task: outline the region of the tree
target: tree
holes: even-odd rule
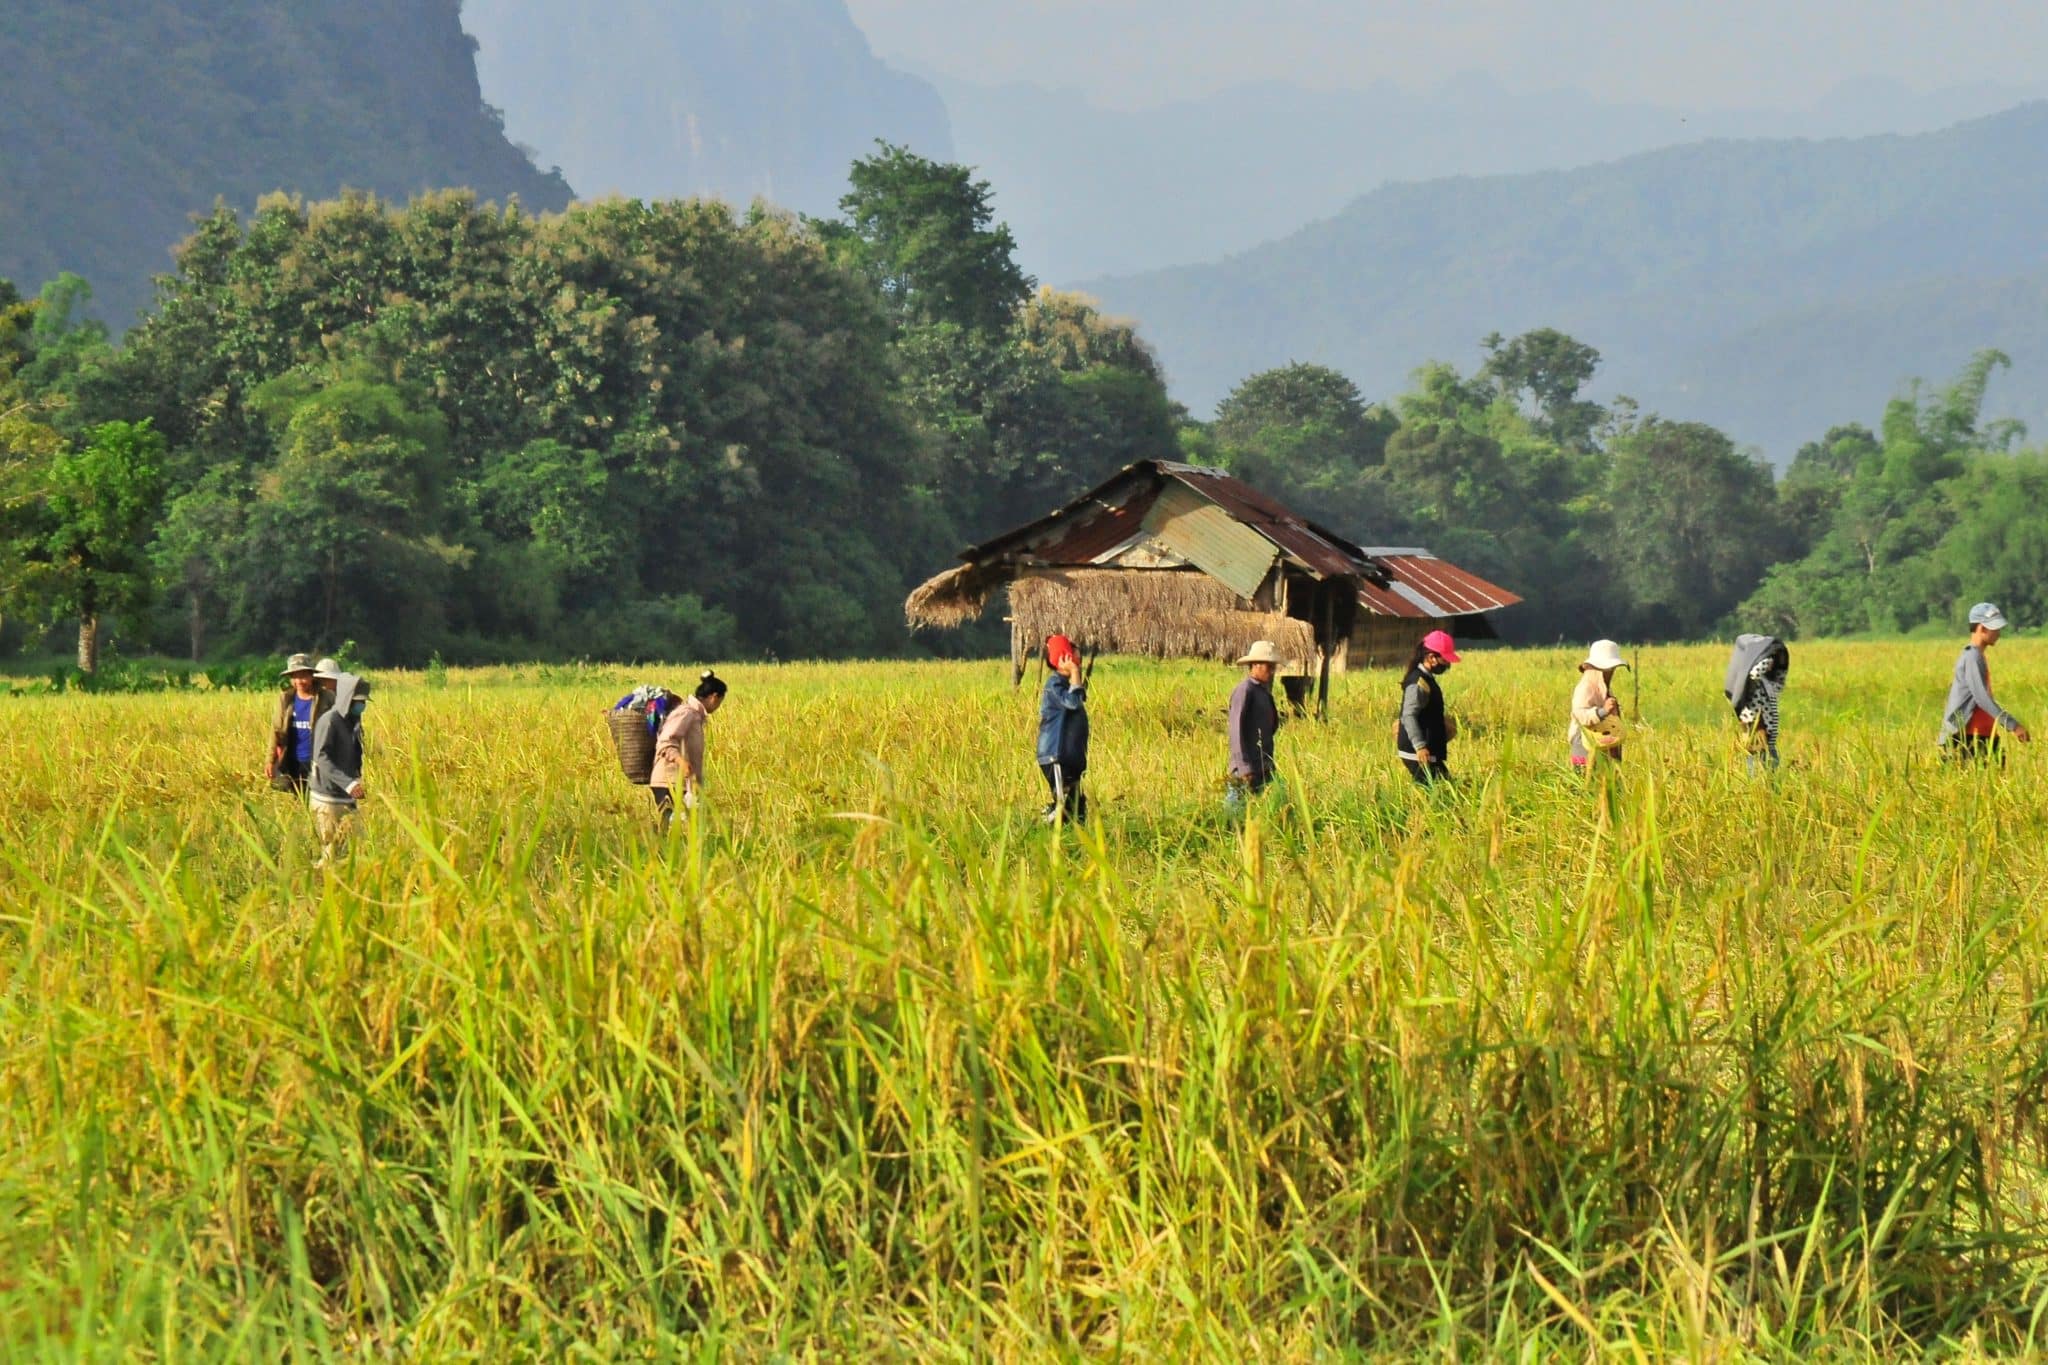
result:
[[[36,306],[23,300],[10,282],[0,278],[0,609],[34,613],[34,588],[41,575],[39,542],[46,529],[42,518],[53,459],[64,449],[64,438],[46,419],[55,401],[32,393],[21,376],[34,357],[30,342]]]
[[[358,639],[392,654],[421,653],[443,621],[448,572],[466,560],[466,549],[443,540],[442,492],[446,471],[446,428],[440,414],[407,389],[357,367],[320,374],[297,374],[272,382],[254,394],[253,405],[274,431],[278,458],[259,481],[237,554],[236,599],[243,625],[272,648],[287,638]]]
[[[1392,424],[1387,415],[1369,408],[1355,384],[1340,372],[1325,366],[1298,362],[1252,375],[1237,386],[1219,405],[1211,433],[1228,448],[1257,453],[1282,442],[1294,448],[1298,455],[1317,465],[1362,469],[1380,463]]]
[[[131,617],[149,602],[154,584],[146,546],[162,509],[164,441],[146,422],[108,422],[90,430],[82,447],[57,454],[50,464],[40,541],[29,557],[39,568],[39,593],[50,611],[65,613],[78,622],[77,665],[87,674],[97,670],[102,621],[109,616]]]
[[[994,222],[990,185],[964,166],[936,162],[884,141],[875,155],[856,161],[850,171],[850,192],[840,201],[844,222],[817,225],[838,256],[871,279],[902,324],[951,323],[975,332],[994,334],[1005,331],[1035,283],[1015,263],[1016,242],[1008,226]]]
[[[248,503],[231,490],[231,468],[211,469],[199,484],[170,500],[152,550],[159,580],[181,597],[189,657],[195,662],[203,661],[209,637],[209,622],[219,615],[232,576],[234,551],[245,529]]]
[[[1610,446],[1611,467],[1606,498],[1613,520],[1601,553],[1611,584],[1633,603],[1646,633],[1687,638],[1702,636],[1757,586],[1781,552],[1782,536],[1770,467],[1738,450],[1724,434],[1702,423],[1669,421],[1652,415],[1617,436]]]
[[[72,396],[89,383],[112,355],[105,324],[87,315],[93,292],[91,286],[76,274],[64,272],[44,286],[37,297],[28,339],[33,359],[21,372],[22,381],[34,392]]]
[[[1334,369],[1318,365],[1294,363],[1250,376],[1225,397],[1208,432],[1235,473],[1341,532],[1366,539],[1398,535],[1406,524],[1405,510],[1393,505],[1383,467],[1388,442],[1400,421],[1385,407],[1368,406],[1353,381]]]
[[[1539,429],[1562,446],[1585,449],[1605,413],[1599,404],[1580,399],[1579,394],[1595,373],[1601,358],[1599,351],[1553,328],[1540,328],[1506,342],[1497,331],[1481,341],[1488,356],[1479,375],[1494,384],[1501,395],[1519,403],[1524,393],[1532,399],[1539,415]]]

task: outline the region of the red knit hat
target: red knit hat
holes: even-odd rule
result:
[[[1066,660],[1078,656],[1073,642],[1064,634],[1053,634],[1048,637],[1045,646],[1045,655],[1048,668],[1058,669]]]

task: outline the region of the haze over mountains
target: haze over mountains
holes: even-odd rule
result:
[[[1473,364],[1482,335],[1554,325],[1600,348],[1608,359],[1598,389],[1627,394],[1669,416],[1709,421],[1780,458],[1836,421],[1876,421],[1884,403],[1911,376],[1944,381],[1980,346],[2009,351],[2016,373],[1993,391],[1993,409],[2041,425],[2048,345],[2048,104],[2037,103],[1936,133],[1824,141],[1722,141],[1683,146],[1577,170],[1389,185],[1287,238],[1217,263],[1101,280],[1091,286],[1111,309],[1139,317],[1185,403],[1203,411],[1248,372],[1298,359],[1334,364],[1376,396],[1396,391],[1419,362],[1432,357]]]
[[[992,182],[998,211],[1016,232],[1026,267],[1055,283],[1205,261],[1256,246],[1342,209],[1356,197],[1389,182],[1568,168],[1711,138],[1834,137],[1930,131],[2012,107],[2047,88],[1980,84],[1916,92],[1897,82],[1877,78],[1845,83],[1803,106],[1766,109],[1686,108],[1609,100],[1575,89],[1520,93],[1481,73],[1470,72],[1417,91],[1382,82],[1366,89],[1321,91],[1270,81],[1133,111],[1105,107],[1076,90],[1021,84],[990,86],[930,75],[949,109],[956,153]]]
[[[943,161],[953,155],[945,109],[932,87],[877,60],[841,0],[607,0],[599,20],[582,0],[466,0],[463,20],[479,41],[479,72],[488,96],[505,110],[507,131],[547,164],[558,165],[583,197],[713,195],[744,205],[758,197],[814,216],[832,213],[843,193],[848,165],[884,138]]]

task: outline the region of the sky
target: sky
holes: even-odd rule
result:
[[[1182,0],[845,0],[878,54],[900,65],[982,85],[1018,82],[1081,90],[1099,105],[1138,109],[1251,81],[1274,80],[1322,88],[1358,88],[1382,81],[1425,89],[1461,73],[1479,71],[1516,90],[1581,89],[1617,100],[1712,108],[1799,107],[1844,82],[1882,78],[1922,90],[1977,84],[2036,86],[2048,40],[2048,6],[2021,0],[1769,0]]]

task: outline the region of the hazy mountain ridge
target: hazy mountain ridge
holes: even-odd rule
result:
[[[94,284],[101,314],[124,326],[150,298],[150,276],[170,269],[170,248],[188,234],[190,217],[222,199],[243,209],[279,189],[326,197],[350,186],[399,198],[429,187],[467,186],[494,200],[516,195],[532,210],[560,208],[571,196],[561,178],[538,172],[506,138],[482,98],[456,0],[363,0],[348,6],[297,6],[274,0],[15,0],[0,21],[0,68],[20,75],[0,111],[0,274],[31,290],[61,270],[76,271]]]
[[[1484,333],[1556,325],[1601,348],[1608,360],[1599,385],[1675,415],[1713,421],[1781,456],[1837,420],[1875,420],[1877,407],[1910,375],[1944,378],[1977,346],[2010,349],[2022,384],[2003,381],[1994,396],[2035,389],[2048,361],[2025,301],[2038,295],[2008,282],[2048,274],[2048,247],[2036,226],[2048,210],[2048,102],[1928,134],[1825,141],[1723,141],[1677,147],[1579,170],[1391,184],[1289,237],[1213,264],[1101,280],[1089,285],[1112,309],[1136,316],[1163,357],[1182,400],[1205,409],[1248,372],[1297,358],[1340,366],[1371,393],[1393,392],[1423,359],[1471,360]],[[1915,312],[1870,335],[1892,297],[1915,299]],[[1800,373],[1796,393],[1774,381],[1769,404],[1757,400],[1761,376]]]
[[[844,191],[848,166],[882,138],[942,159],[952,155],[946,108],[929,84],[879,61],[839,0],[612,0],[601,24],[587,22],[584,8],[567,0],[467,0],[463,19],[479,40],[478,72],[491,99],[505,110],[508,131],[547,163],[559,164],[584,195],[623,194],[647,198],[710,194],[744,204],[759,196],[780,206],[817,214],[830,213]]]
[[[1135,110],[1101,108],[1076,91],[1026,85],[988,86],[934,76],[951,112],[956,150],[995,184],[999,210],[1017,231],[1027,265],[1054,282],[1208,261],[1280,237],[1388,182],[1528,172],[1594,164],[1668,146],[1717,138],[1832,137],[1929,131],[2012,107],[2037,91],[1984,85],[1916,93],[1880,79],[1845,84],[1802,108],[1697,110],[1612,102],[1579,90],[1515,92],[1482,75],[1467,74],[1425,91],[1378,85],[1359,90],[1317,91],[1268,82],[1238,86],[1206,97]]]

